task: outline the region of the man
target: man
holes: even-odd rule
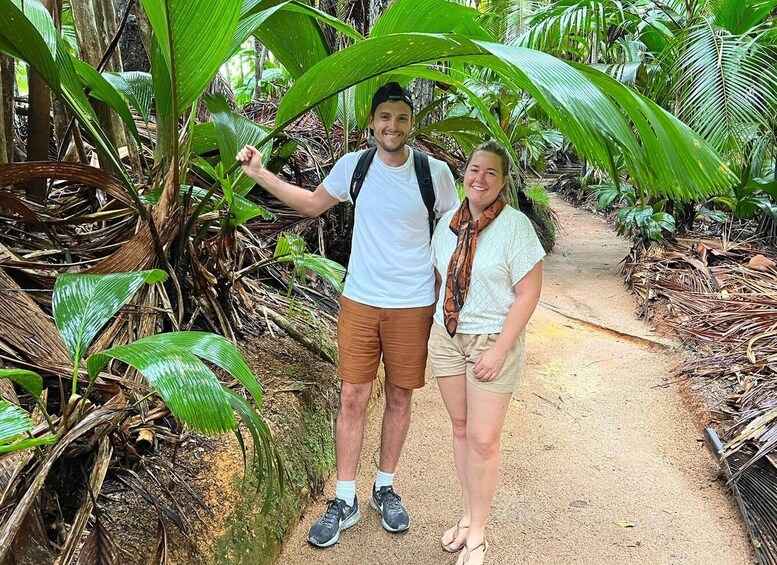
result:
[[[362,185],[356,205],[352,248],[338,322],[339,373],[342,383],[335,435],[337,478],[335,498],[329,502],[326,512],[310,529],[308,542],[319,547],[329,547],[338,541],[340,532],[356,524],[361,515],[356,494],[355,478],[363,440],[365,413],[381,356],[384,364],[386,405],[383,418],[379,467],[370,502],[371,506],[381,514],[383,527],[392,533],[409,529],[409,516],[393,488],[393,478],[409,426],[412,390],[424,386],[427,346],[435,300],[434,279],[429,250],[429,214],[422,199],[414,167],[413,150],[406,145],[413,122],[412,97],[397,82],[389,82],[377,90],[373,97],[369,121],[377,146],[377,152]],[[319,215],[339,202],[349,200],[352,178],[361,152],[349,153],[339,159],[323,182],[312,192],[285,182],[261,166],[261,154],[247,145],[236,155],[245,172],[270,193],[294,209],[309,216]],[[434,210],[436,217],[457,206],[458,200],[453,178],[445,162],[430,158],[429,167],[436,196]]]

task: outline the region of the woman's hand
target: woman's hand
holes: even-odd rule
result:
[[[262,154],[254,147],[250,145],[246,145],[236,154],[236,160],[241,163],[242,170],[247,175],[255,179],[264,168],[262,165]]]
[[[474,377],[481,382],[489,382],[495,379],[504,364],[507,354],[507,352],[495,345],[483,352],[480,357],[476,362],[474,368]]]

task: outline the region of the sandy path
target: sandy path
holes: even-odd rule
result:
[[[561,315],[557,310],[634,335],[652,337],[647,326],[634,319],[634,303],[616,271],[629,245],[616,237],[600,218],[557,201],[553,203],[564,224],[555,253],[546,259],[543,303],[531,321],[527,343],[527,368],[524,383],[514,397],[504,430],[502,474],[495,500],[488,535],[492,547],[487,563],[544,565],[589,564],[745,565],[755,561],[735,505],[717,477],[717,468],[699,440],[700,434],[676,387],[655,387],[665,379],[677,359],[661,348],[601,330]],[[377,514],[366,505],[375,473],[381,413],[378,409],[371,414],[357,483],[363,510],[361,523],[344,533],[339,544],[324,551],[310,547],[305,541],[306,531],[324,508],[323,502],[312,506],[290,538],[278,563],[289,565],[323,563],[366,564],[455,564],[455,557],[442,552],[437,542],[442,531],[455,521],[460,508],[451,453],[449,424],[434,381],[415,395],[413,421],[395,484],[411,514],[412,530],[399,536],[383,532]],[[326,487],[327,497],[334,493],[333,479]]]

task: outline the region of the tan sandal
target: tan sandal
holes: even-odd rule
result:
[[[487,541],[483,540],[480,544],[471,549],[465,545],[464,548],[465,551],[463,555],[463,559],[462,563],[466,565],[469,561],[470,555],[475,551],[482,547],[483,547],[483,564],[485,561],[485,557],[489,549],[489,545]]]
[[[455,553],[461,550],[466,544],[466,539],[462,544],[457,547],[453,545],[459,535],[459,530],[469,528],[469,525],[461,525],[460,523],[461,519],[459,519],[456,524],[452,537],[450,544],[446,544],[441,537],[441,546],[443,550],[449,553]]]

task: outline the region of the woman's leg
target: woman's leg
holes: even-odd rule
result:
[[[458,375],[438,378],[437,383],[447,410],[451,420],[453,432],[453,451],[455,465],[461,488],[464,507],[464,511],[459,522],[459,526],[468,526],[470,521],[469,510],[470,506],[467,479],[467,396],[465,375]],[[456,525],[443,534],[442,542],[450,550],[454,551],[463,546],[467,533],[467,529],[459,527],[458,535],[454,536],[456,532]]]
[[[485,539],[485,526],[490,510],[498,478],[500,459],[500,441],[501,433],[511,397],[511,393],[496,393],[483,390],[467,382],[467,423],[466,427],[467,449],[467,480],[470,509],[470,524],[467,540],[467,546],[472,549],[479,545]],[[467,563],[482,564],[483,548],[472,552]],[[464,560],[466,555],[462,554],[460,561]]]

